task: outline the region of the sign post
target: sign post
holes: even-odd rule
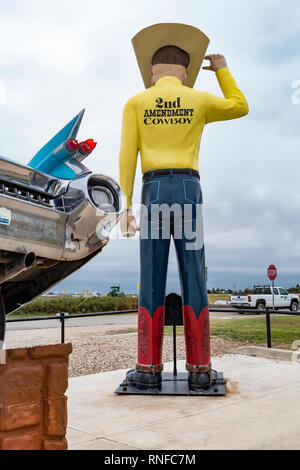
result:
[[[270,265],[267,272],[269,278],[272,282],[272,295],[273,311],[274,309],[274,282],[277,277],[277,269],[274,265]]]

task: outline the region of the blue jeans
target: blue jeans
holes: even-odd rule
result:
[[[208,301],[206,287],[205,264],[205,253],[203,241],[202,206],[202,193],[199,179],[192,175],[180,174],[152,176],[147,174],[142,191],[142,200],[143,210],[141,220],[140,255],[140,286],[138,332],[138,364],[141,368],[154,367],[158,371],[162,369],[162,350],[164,319],[164,308],[168,261],[171,237],[173,237],[177,256],[181,286],[183,305],[183,314],[186,344],[186,355],[187,369],[193,371],[210,367],[209,320]]]

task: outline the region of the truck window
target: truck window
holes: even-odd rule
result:
[[[260,288],[255,288],[254,290],[254,294],[261,295],[266,295],[271,294],[271,290],[270,287],[258,287]]]
[[[279,288],[280,294],[281,295],[288,295],[288,294],[283,288]]]
[[[279,295],[278,288],[274,288],[273,291],[274,291],[274,295]]]

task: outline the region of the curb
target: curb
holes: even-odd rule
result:
[[[292,362],[300,364],[300,350],[296,351],[280,349],[271,348],[271,349],[265,347],[253,346],[244,346],[232,350],[229,352],[236,354],[248,355],[256,357],[260,357],[270,359]]]

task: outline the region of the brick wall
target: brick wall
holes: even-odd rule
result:
[[[67,442],[65,438],[67,422],[67,398],[65,394],[68,384],[68,357],[72,350],[72,344],[59,344],[55,345],[6,350],[6,364],[0,364],[0,450],[62,450],[67,449]]]

